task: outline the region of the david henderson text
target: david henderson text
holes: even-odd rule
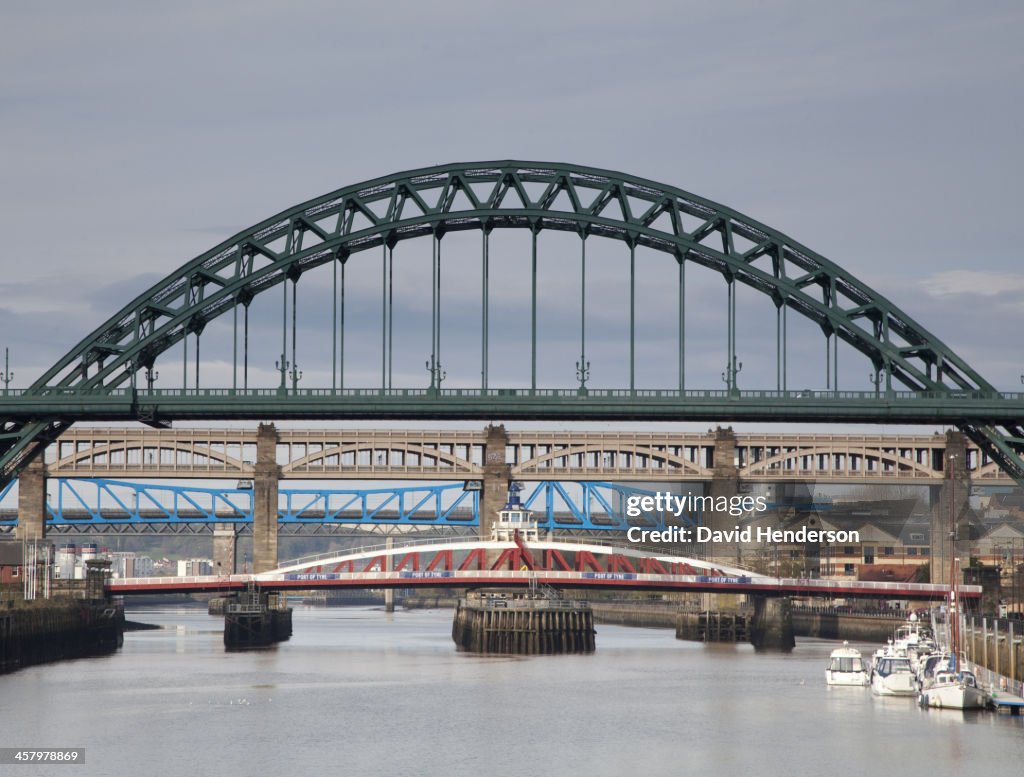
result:
[[[730,542],[803,543],[810,542],[847,543],[852,544],[860,542],[859,532],[809,529],[805,527],[793,530],[781,530],[747,527],[742,529],[737,526],[730,530],[713,530],[708,527],[669,527],[663,530],[649,530],[631,526],[627,533],[627,539],[632,542],[659,542],[663,543],[684,542]]]

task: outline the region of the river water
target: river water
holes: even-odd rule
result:
[[[391,615],[374,608],[295,608],[293,639],[268,650],[226,654],[222,644],[222,621],[194,608],[166,607],[129,611],[128,618],[163,625],[163,630],[126,633],[124,648],[114,655],[27,668],[0,678],[0,747],[86,747],[85,764],[0,767],[0,774],[245,776],[330,774],[340,776],[430,777],[547,775],[754,775],[896,775],[900,777],[1018,773],[1024,763],[1024,717],[919,709],[911,699],[878,699],[865,689],[826,687],[823,668],[835,642],[801,639],[791,654],[757,654],[748,646],[708,646],[676,640],[670,630],[598,626],[597,653],[585,656],[487,657],[457,653],[450,638],[450,611],[401,611]]]

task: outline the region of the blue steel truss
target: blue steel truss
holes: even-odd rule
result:
[[[253,491],[245,488],[212,488],[187,485],[158,485],[107,479],[54,478],[47,481],[47,526],[82,528],[150,524],[252,523]],[[280,489],[280,524],[393,524],[453,526],[479,526],[480,492],[464,490],[462,484],[448,483],[395,488],[355,489]],[[625,531],[632,525],[660,529],[672,522],[673,516],[659,511],[632,519],[626,515],[627,500],[632,496],[654,496],[653,491],[605,482],[564,483],[556,481],[536,481],[523,504],[533,511],[542,530],[564,529]],[[695,517],[685,514],[674,520],[681,525],[694,525]],[[11,490],[13,483],[0,490],[0,505]],[[16,518],[0,519],[0,526],[15,526]]]

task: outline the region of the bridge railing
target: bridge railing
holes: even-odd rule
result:
[[[876,400],[880,402],[936,399],[995,400],[1024,401],[1024,392],[1007,392],[972,390],[917,391],[907,390],[879,391],[746,389],[730,391],[726,389],[661,389],[497,388],[450,388],[442,389],[420,388],[275,388],[169,388],[133,389],[129,387],[111,388],[84,388],[49,386],[36,389],[0,389],[0,398],[67,397],[94,396],[98,397],[151,399],[188,397],[235,398],[325,397],[330,398],[406,398],[429,397],[462,398],[555,398],[576,399],[584,396],[589,398],[656,399],[687,399],[822,400]]]
[[[429,572],[393,571],[319,573],[306,575],[295,573],[269,573],[238,575],[130,578],[115,579],[108,585],[115,593],[119,587],[151,586],[155,589],[180,587],[236,589],[251,582],[268,583],[287,581],[293,583],[351,580],[369,583],[400,583],[417,579],[458,581],[484,579],[525,581],[535,580],[556,581],[608,581],[663,582],[754,586],[756,590],[776,588],[782,591],[800,591],[812,596],[818,590],[822,595],[834,592],[874,593],[883,596],[890,593],[896,599],[913,594],[919,594],[936,598],[945,597],[949,587],[940,584],[827,580],[792,578],[745,577],[740,579],[702,575],[670,575],[622,572],[530,571],[497,570],[485,571],[446,571]],[[981,586],[969,585],[961,588],[962,595],[973,598],[981,596]]]

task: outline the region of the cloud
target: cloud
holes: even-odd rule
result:
[[[929,296],[940,299],[952,297],[971,295],[989,297],[1017,294],[1024,290],[1024,277],[1016,273],[987,270],[954,270],[935,274],[924,280],[923,287]]]

